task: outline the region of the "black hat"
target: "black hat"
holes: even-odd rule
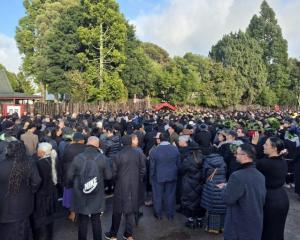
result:
[[[84,140],[84,135],[83,134],[79,132],[75,132],[73,136],[73,141],[80,141]]]

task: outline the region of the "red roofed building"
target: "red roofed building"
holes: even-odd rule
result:
[[[159,104],[155,106],[154,107],[155,111],[159,111],[163,109],[167,109],[166,108],[173,111],[176,111],[177,109],[176,107],[166,102]]]

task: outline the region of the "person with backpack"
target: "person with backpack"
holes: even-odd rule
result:
[[[87,146],[84,152],[76,156],[70,166],[68,174],[68,183],[70,187],[73,187],[73,194],[71,206],[71,210],[77,214],[78,224],[78,240],[87,240],[87,229],[89,218],[91,218],[93,234],[93,240],[102,240],[102,232],[100,216],[101,216],[105,209],[104,179],[111,179],[112,173],[108,160],[99,150],[99,138],[92,136],[87,139]]]

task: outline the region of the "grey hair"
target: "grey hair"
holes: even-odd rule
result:
[[[98,137],[94,136],[90,136],[87,141],[87,145],[88,144],[91,142],[95,141],[99,142],[100,141]]]
[[[55,185],[57,184],[57,177],[56,164],[57,152],[53,149],[51,144],[46,142],[41,142],[43,143],[39,143],[38,148],[38,150],[45,152],[45,154],[44,158],[46,157],[50,157],[51,159],[51,166],[52,180]]]

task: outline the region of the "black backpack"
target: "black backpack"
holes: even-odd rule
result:
[[[100,175],[98,167],[96,161],[98,154],[97,157],[93,158],[94,157],[88,157],[90,158],[84,160],[84,164],[82,169],[81,171],[80,188],[84,194],[94,194],[98,192],[100,187],[99,184],[100,179]]]

